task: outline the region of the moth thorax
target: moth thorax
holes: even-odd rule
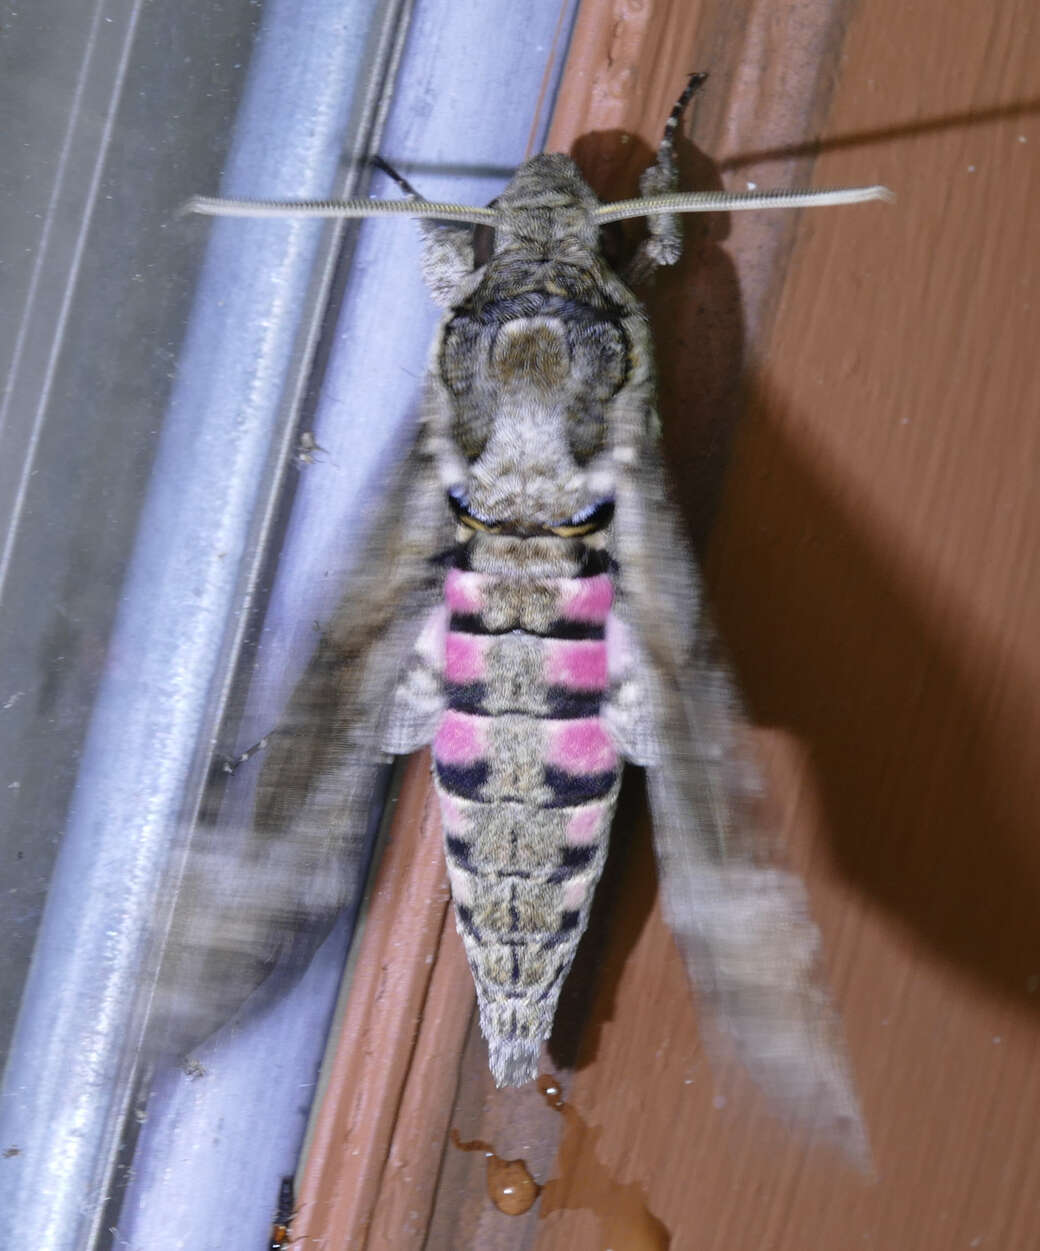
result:
[[[570,353],[563,325],[558,321],[541,318],[518,318],[503,326],[496,337],[491,357],[491,373],[503,387],[532,388],[542,403],[566,383],[570,372]]]
[[[494,428],[480,459],[470,467],[467,484],[468,505],[478,516],[502,522],[538,526],[562,521],[592,504],[586,476],[574,460],[568,439],[566,411],[555,404],[547,404],[530,384],[522,391],[504,395]]]

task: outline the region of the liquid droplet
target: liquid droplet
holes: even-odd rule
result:
[[[573,1106],[565,1102],[560,1081],[546,1073],[537,1079],[536,1086],[550,1107],[564,1118],[565,1128],[557,1159],[562,1175],[548,1181],[542,1188],[541,1217],[557,1211],[585,1208],[592,1211],[599,1223],[602,1246],[628,1251],[668,1251],[672,1239],[666,1227],[649,1209],[642,1187],[636,1182],[621,1184],[604,1167],[593,1149],[596,1137]]]
[[[557,1111],[563,1111],[566,1106],[562,1093],[562,1089],[558,1081],[549,1074],[539,1076],[536,1082],[537,1089],[543,1094],[549,1107]]]
[[[535,1181],[523,1159],[506,1160],[498,1156],[489,1143],[479,1139],[464,1142],[454,1126],[451,1131],[451,1140],[457,1149],[469,1152],[483,1152],[487,1160],[486,1185],[489,1197],[498,1209],[508,1215],[520,1215],[530,1210],[542,1189]]]

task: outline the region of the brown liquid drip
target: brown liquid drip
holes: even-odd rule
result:
[[[627,1251],[669,1251],[672,1236],[662,1222],[649,1211],[642,1186],[635,1182],[619,1184],[599,1161],[594,1148],[602,1131],[589,1127],[573,1107],[564,1100],[560,1082],[548,1074],[538,1077],[536,1085],[549,1107],[564,1117],[565,1127],[557,1157],[561,1174],[539,1187],[523,1160],[503,1160],[485,1140],[463,1141],[454,1126],[450,1138],[458,1150],[483,1153],[487,1159],[486,1192],[498,1209],[509,1216],[528,1212],[540,1195],[542,1199],[540,1219],[556,1211],[590,1209],[599,1221],[602,1245]]]
[[[557,1080],[550,1075],[545,1074],[538,1077],[536,1081],[536,1087],[543,1094],[549,1107],[562,1113],[567,1106],[562,1096],[562,1090]]]
[[[528,1211],[533,1205],[541,1190],[522,1159],[505,1160],[498,1156],[487,1142],[479,1139],[463,1142],[457,1129],[453,1127],[451,1131],[451,1140],[458,1150],[470,1152],[482,1151],[487,1159],[486,1178],[487,1193],[497,1208],[507,1215],[519,1215]]]
[[[595,1150],[596,1142],[602,1131],[590,1128],[573,1107],[563,1099],[560,1083],[549,1074],[537,1078],[537,1087],[549,1106],[564,1117],[565,1127],[557,1157],[560,1175],[542,1186],[541,1219],[555,1211],[590,1209],[599,1221],[602,1245],[627,1251],[668,1251],[672,1239],[664,1224],[649,1211],[642,1186],[635,1182],[620,1185],[598,1160]]]

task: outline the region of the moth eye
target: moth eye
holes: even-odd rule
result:
[[[473,239],[473,247],[474,269],[480,268],[490,260],[494,252],[495,236],[494,227],[481,223],[474,228]]]

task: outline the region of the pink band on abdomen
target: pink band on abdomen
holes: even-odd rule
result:
[[[481,611],[483,600],[482,589],[483,575],[452,568],[448,573],[445,582],[445,599],[451,611],[461,615],[476,614]]]
[[[586,578],[561,580],[559,607],[560,616],[567,620],[598,624],[605,622],[613,600],[613,589],[610,577],[604,573]]]
[[[605,691],[607,680],[607,649],[604,640],[569,641],[551,639],[546,641],[545,679],[548,684],[587,691]]]
[[[546,763],[574,775],[607,773],[617,767],[617,755],[612,741],[598,718],[584,718],[568,721],[551,723],[547,726]]]
[[[433,742],[433,752],[436,760],[447,765],[471,765],[484,758],[487,753],[485,718],[472,716],[448,710],[443,716]]]
[[[460,684],[476,682],[485,676],[485,651],[489,640],[484,636],[449,632],[446,637],[444,671],[445,679],[449,682]]]
[[[569,820],[566,835],[567,843],[574,845],[587,845],[596,841],[605,832],[613,807],[600,803],[590,803],[574,810]]]

